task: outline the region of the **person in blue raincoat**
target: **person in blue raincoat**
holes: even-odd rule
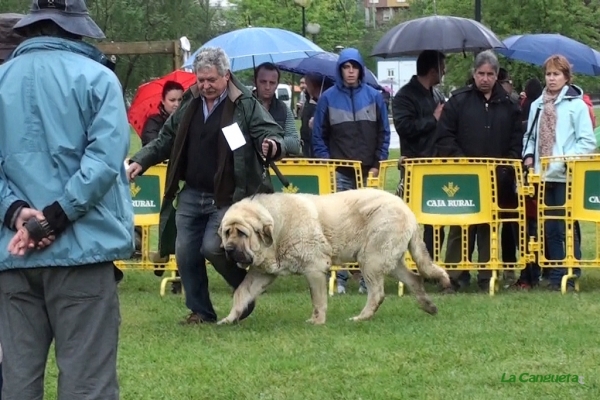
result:
[[[380,161],[388,160],[390,140],[390,129],[386,104],[381,93],[364,82],[366,69],[362,57],[357,49],[348,48],[341,51],[337,64],[337,72],[335,85],[323,93],[317,103],[313,122],[312,141],[314,157],[319,158],[361,161],[363,183],[365,187],[368,175],[378,176]],[[357,182],[353,168],[340,167],[336,172],[336,191],[357,189]],[[337,275],[338,280],[337,291],[341,294],[346,293],[347,271],[340,271]],[[358,290],[365,294],[367,289],[363,279]]]
[[[5,14],[0,14],[0,66],[13,50],[25,39],[20,35],[12,30],[12,27],[24,16],[20,14],[9,13]],[[3,397],[1,396],[3,382],[2,375],[2,349],[0,345],[0,399]]]
[[[118,400],[119,394],[116,367],[120,314],[114,260],[127,259],[134,252],[132,203],[124,162],[129,149],[129,128],[120,83],[109,65],[114,67],[98,49],[82,41],[82,37],[103,38],[104,34],[89,16],[84,0],[34,0],[29,13],[13,27],[26,38],[0,68],[0,248],[0,339],[3,349],[3,400],[30,400],[44,398],[44,373],[50,344],[54,342],[59,373],[58,399]]]

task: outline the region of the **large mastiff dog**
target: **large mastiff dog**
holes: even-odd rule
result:
[[[422,277],[436,279],[446,288],[452,287],[446,271],[433,263],[421,238],[416,217],[401,198],[378,189],[358,189],[326,195],[294,194],[279,193],[258,195],[243,200],[231,206],[223,218],[219,231],[226,254],[243,268],[250,267],[244,280],[234,293],[233,306],[228,316],[218,323],[222,324],[236,322],[247,306],[279,275],[302,274],[308,279],[313,306],[312,317],[307,321],[316,324],[324,324],[326,319],[327,299],[327,275],[332,265],[358,262],[368,290],[367,302],[361,313],[351,320],[360,321],[371,318],[384,300],[384,276],[388,274],[407,285],[414,295],[423,310],[431,314],[437,314],[437,308],[425,292]],[[403,256],[408,249],[420,274],[415,274],[404,265]]]

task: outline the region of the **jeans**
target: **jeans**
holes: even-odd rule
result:
[[[566,247],[565,224],[565,220],[546,220],[544,228],[545,234],[545,255],[547,260],[564,260],[566,256]],[[544,201],[547,206],[560,206],[565,204],[566,198],[566,183],[546,183]],[[576,259],[581,259],[581,233],[579,224],[576,220],[573,227],[574,233],[574,255]],[[551,285],[560,285],[562,278],[566,273],[566,267],[558,267],[556,268],[550,268],[549,277],[549,281]],[[559,216],[564,216],[564,210],[548,211],[548,215]],[[574,268],[574,272],[577,276],[581,275],[581,268]]]
[[[336,171],[336,187],[338,192],[357,189],[356,180],[346,175]],[[343,270],[345,271],[339,271],[336,273],[337,285],[339,287],[346,287],[350,275],[349,271]],[[367,179],[368,175],[368,171],[363,171],[363,186],[366,186]],[[360,283],[361,288],[366,289],[366,286],[363,278],[361,278]]]
[[[224,251],[221,247],[221,240],[217,233],[219,226],[228,207],[217,208],[212,194],[203,193],[185,186],[178,196],[176,215],[176,224],[177,232],[175,254],[179,272],[185,293],[187,309],[201,316],[205,322],[215,322],[217,317],[209,295],[206,259],[208,259],[217,271],[232,288],[237,288],[246,275],[246,270],[239,268],[235,262],[227,259]]]

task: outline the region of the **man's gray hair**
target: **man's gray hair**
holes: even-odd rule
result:
[[[200,50],[196,56],[193,63],[193,68],[195,73],[201,70],[208,68],[215,67],[220,76],[225,76],[230,69],[230,64],[229,59],[223,49],[216,47],[208,47]]]
[[[474,72],[483,65],[488,64],[492,67],[497,75],[499,72],[500,65],[497,57],[491,50],[487,50],[477,54],[476,59],[475,57],[473,72]]]

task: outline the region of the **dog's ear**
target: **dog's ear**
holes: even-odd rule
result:
[[[271,224],[266,224],[265,226],[264,224],[262,231],[259,231],[259,236],[266,246],[266,247],[270,247],[273,243],[273,225]]]
[[[267,210],[263,208],[259,208],[257,214],[258,220],[255,226],[255,230],[258,235],[260,240],[268,247],[273,244],[273,230],[274,222],[273,218]]]

